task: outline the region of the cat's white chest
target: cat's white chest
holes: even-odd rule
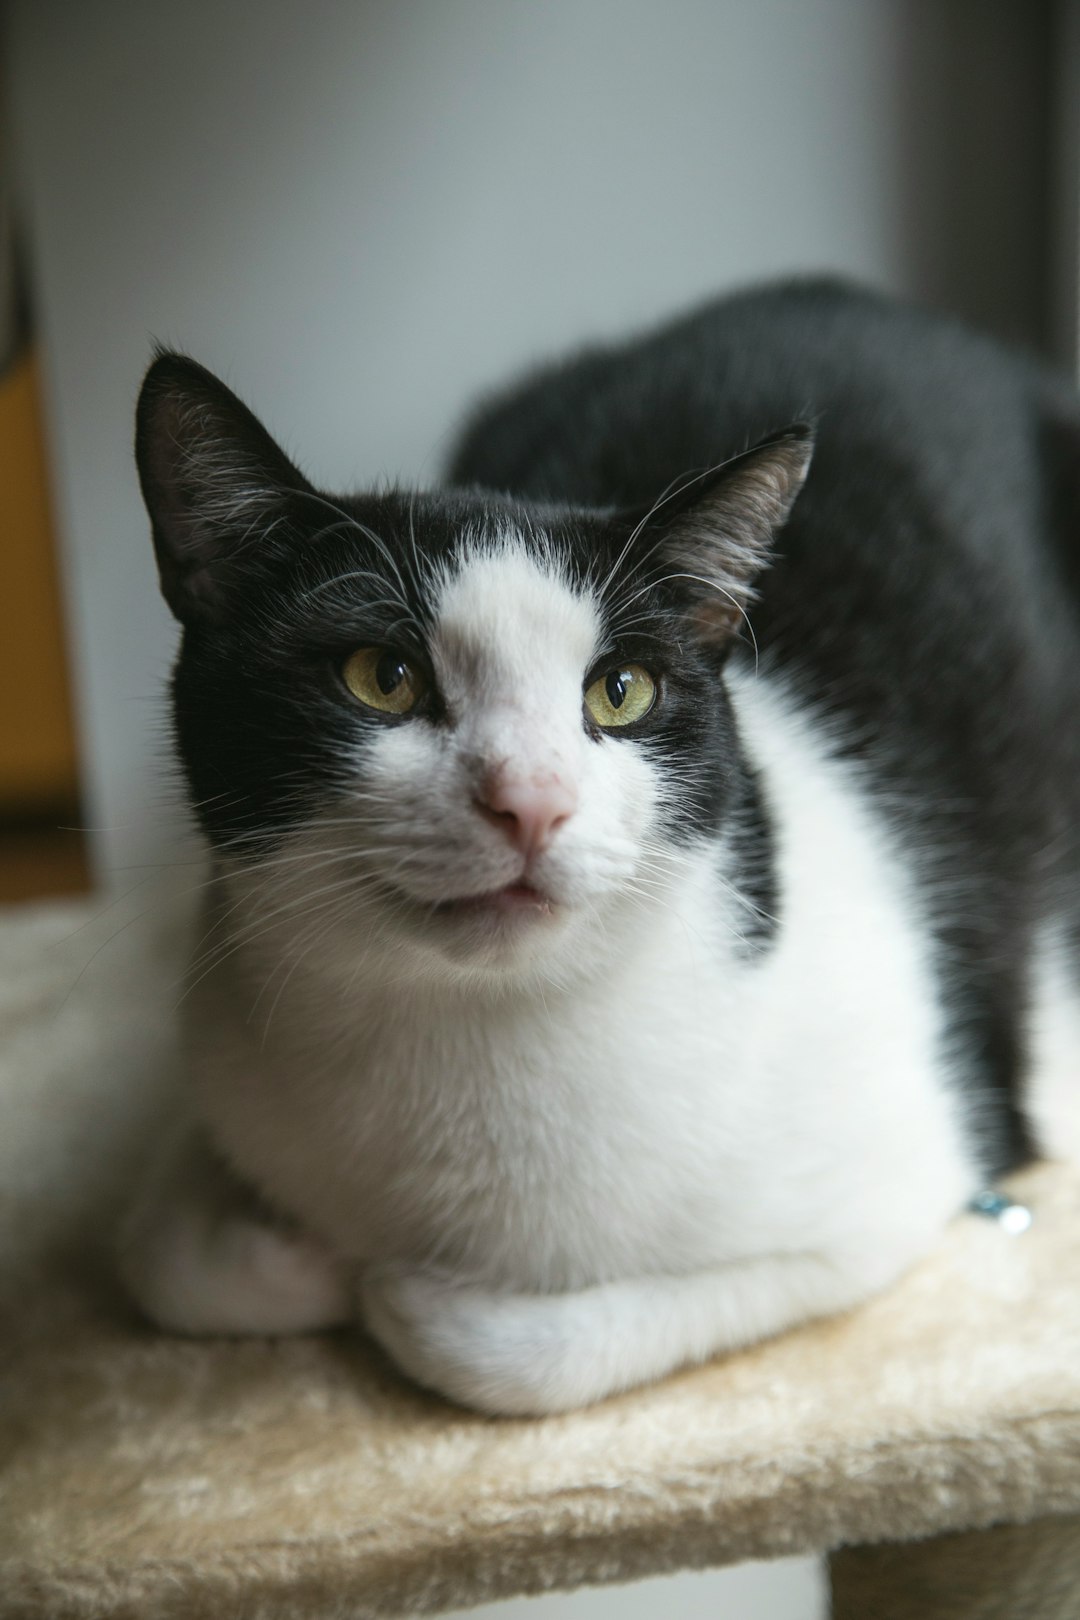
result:
[[[566,1287],[677,1263],[702,1264],[714,1251],[724,1162],[745,1153],[748,1112],[731,1090],[745,1072],[724,989],[695,951],[680,943],[681,927],[661,944],[656,962],[628,972],[615,955],[607,970],[625,979],[614,1001],[609,993],[440,1009],[429,1021],[359,1008],[355,1038],[299,1066],[271,1043],[258,1047],[238,1021],[199,1066],[202,1109],[238,1164],[342,1250],[363,1261],[426,1260],[535,1288]]]
[[[721,970],[681,927],[663,940],[648,982],[629,983],[616,1017],[610,1005],[512,1007],[487,1021],[466,1013],[428,1028],[375,1018],[353,1057],[279,1068],[268,1049],[257,1066],[222,1045],[202,1087],[203,1109],[239,1166],[341,1251],[365,1264],[441,1265],[496,1285],[538,1291],[574,1288],[622,1276],[689,1271],[759,1254],[832,1247],[884,1223],[943,1219],[963,1195],[966,1167],[956,1150],[955,1123],[936,1075],[932,1025],[901,983],[868,1006],[859,981],[844,991],[839,941],[800,962],[794,944],[767,961]],[[912,1185],[913,1162],[927,1185]]]

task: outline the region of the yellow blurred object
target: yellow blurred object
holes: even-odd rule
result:
[[[77,760],[54,541],[51,527],[36,365],[31,351],[24,351],[0,380],[0,816],[24,816],[77,800]]]

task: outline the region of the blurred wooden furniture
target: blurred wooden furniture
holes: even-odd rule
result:
[[[78,767],[55,542],[51,524],[37,373],[32,350],[24,344],[0,378],[0,904],[47,896],[79,893],[90,887],[85,840],[74,828],[78,820]]]
[[[75,804],[77,797],[77,755],[68,680],[57,565],[50,520],[36,369],[31,351],[25,348],[0,381],[0,617],[0,816],[24,816]]]

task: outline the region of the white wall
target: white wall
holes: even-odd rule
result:
[[[430,480],[463,401],[522,363],[594,333],[616,333],[733,282],[790,268],[834,267],[1030,327],[1037,302],[1037,201],[1030,184],[1041,41],[1026,0],[660,0],[542,0],[183,0],[13,0],[6,55],[42,329],[91,822],[106,869],[167,856],[162,689],[175,632],[159,600],[130,457],[131,408],[153,336],[187,348],[244,393],[314,476],[342,486],[389,474]]]
[[[812,1560],[790,1558],[769,1563],[750,1563],[722,1571],[691,1572],[622,1586],[514,1599],[448,1615],[445,1620],[560,1620],[826,1620],[828,1603],[825,1573]]]

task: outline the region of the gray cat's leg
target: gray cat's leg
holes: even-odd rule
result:
[[[163,1329],[190,1334],[277,1335],[323,1330],[354,1318],[350,1273],[323,1246],[277,1221],[213,1154],[202,1136],[192,1128],[170,1144],[154,1168],[121,1229],[118,1254],[120,1274],[142,1310]]]

